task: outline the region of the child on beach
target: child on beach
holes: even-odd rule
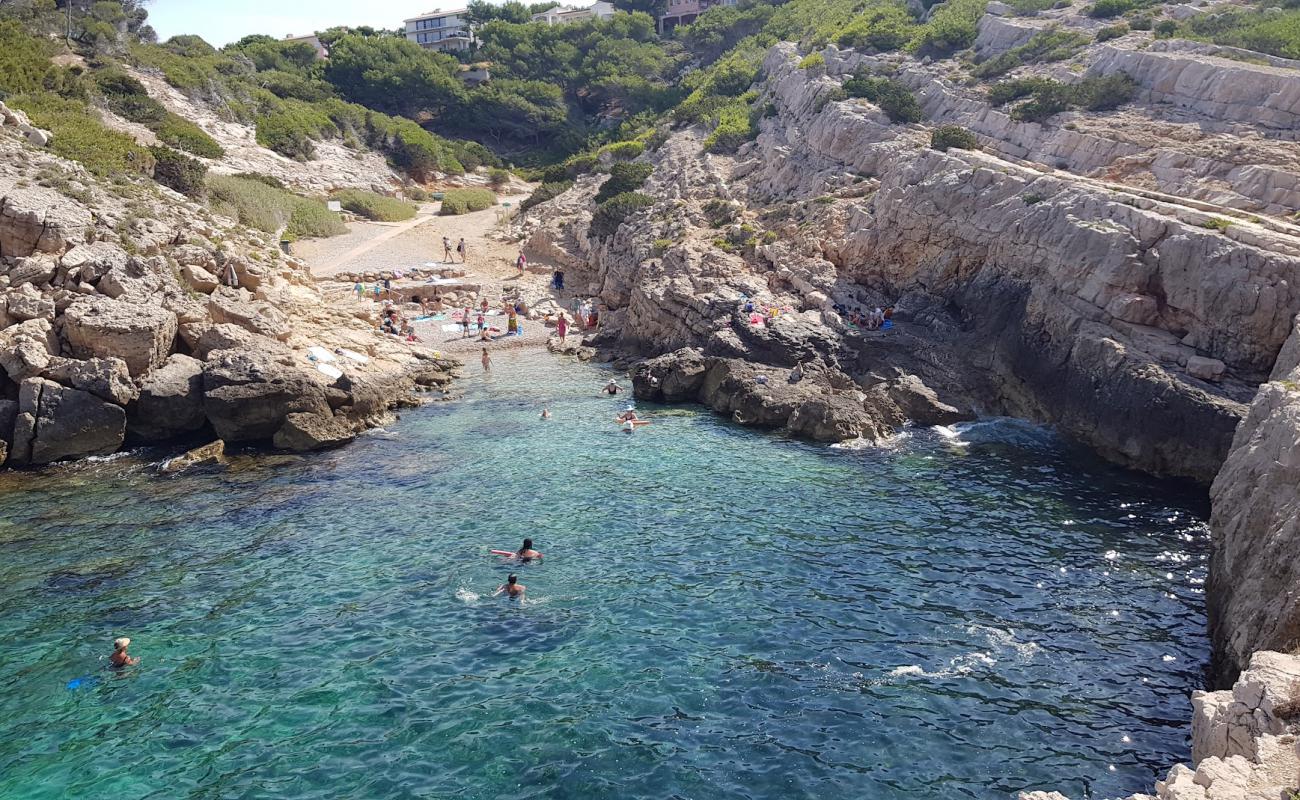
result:
[[[557,333],[561,341],[561,342],[565,341],[568,327],[568,324],[562,312],[561,312],[558,318],[556,326]]]
[[[462,312],[462,317],[461,321],[462,329],[462,338],[468,338],[471,312],[469,307],[465,307]]]
[[[486,317],[481,311],[477,316],[476,320],[477,324],[477,328],[481,339],[486,327]]]
[[[482,349],[481,363],[485,372],[489,372],[491,369],[491,359],[487,348],[486,347]]]

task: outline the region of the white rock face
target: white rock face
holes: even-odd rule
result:
[[[1155,797],[1161,800],[1287,800],[1300,778],[1300,752],[1297,748],[1300,717],[1300,656],[1260,650],[1251,659],[1249,669],[1242,673],[1231,690],[1193,693],[1193,766],[1177,765],[1171,769],[1166,779],[1156,783]],[[1021,792],[1019,800],[1069,800],[1057,792]],[[1152,800],[1151,795],[1133,795],[1127,800]]]

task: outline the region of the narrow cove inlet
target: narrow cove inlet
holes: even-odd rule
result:
[[[489,375],[468,369],[461,400],[424,407],[342,449],[301,456],[238,455],[228,467],[159,478],[153,450],[0,476],[0,797],[11,798],[115,797],[666,798],[1004,798],[1045,784],[1079,797],[1116,797],[1146,789],[1170,764],[1188,759],[1189,692],[1202,687],[1208,654],[1202,589],[1209,549],[1203,493],[1111,467],[1042,428],[1006,419],[906,430],[886,445],[857,448],[811,444],[735,425],[695,406],[636,405],[651,424],[627,436],[613,420],[631,401],[598,394],[611,371],[540,354],[500,352]],[[106,669],[107,633],[130,635],[140,664],[118,673]],[[526,536],[546,558],[516,565],[487,551],[516,549]],[[522,603],[492,595],[513,569],[528,591]]]

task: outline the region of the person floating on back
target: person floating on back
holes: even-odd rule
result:
[[[113,644],[114,650],[109,659],[109,663],[112,668],[119,669],[130,666],[138,665],[140,658],[129,656],[127,651],[131,642],[130,638],[125,637],[121,637],[114,640]]]
[[[495,591],[493,596],[501,595],[504,591],[509,598],[523,598],[526,590],[526,586],[519,583],[516,575],[510,574],[507,579],[507,583],[502,585]]]

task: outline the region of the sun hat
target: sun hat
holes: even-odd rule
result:
[[[126,648],[131,644],[131,639],[127,637],[121,637],[114,640],[113,645],[115,650],[121,650]]]

